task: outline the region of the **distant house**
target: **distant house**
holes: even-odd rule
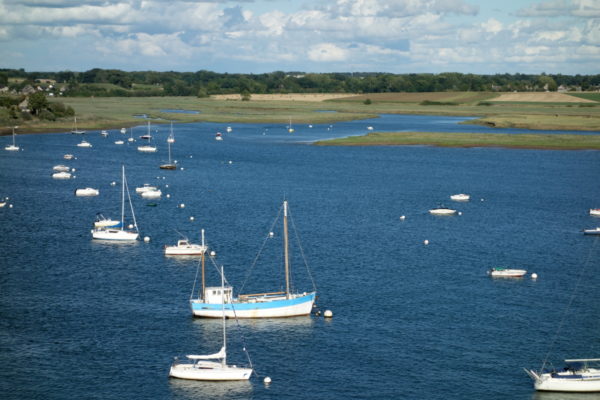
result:
[[[23,89],[21,89],[20,93],[23,94],[28,95],[36,92],[36,89],[34,88],[30,85],[26,85]]]
[[[56,82],[55,80],[51,79],[39,78],[41,79],[36,79],[35,82],[43,84],[55,84]]]
[[[558,86],[557,91],[558,92],[562,93],[570,91],[568,90],[570,89],[566,86],[561,84],[562,85]]]
[[[28,98],[26,98],[18,105],[19,109],[24,112],[29,112],[28,105]]]

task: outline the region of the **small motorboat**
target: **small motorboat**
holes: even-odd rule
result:
[[[74,159],[74,156],[71,154],[66,154],[62,157],[66,160],[70,160]]]
[[[462,194],[455,194],[450,196],[450,199],[454,201],[469,201],[470,199],[470,195],[460,193]]]
[[[542,371],[537,371],[525,369],[525,371],[534,381],[535,390],[542,391],[569,392],[600,392],[600,359],[597,358],[593,359],[575,359],[565,360],[566,365],[562,370]]]
[[[448,208],[444,206],[439,206],[439,207],[432,209],[429,210],[429,213],[433,215],[454,215],[457,211],[453,209]]]
[[[108,132],[106,130],[102,130],[101,133],[101,135],[105,137],[108,136]]]
[[[135,188],[136,193],[140,194],[147,191],[155,191],[159,190],[157,186],[154,186],[147,183],[143,184],[143,186]]]
[[[207,246],[198,244],[194,244],[190,243],[188,239],[181,239],[183,240],[178,240],[177,245],[170,246],[164,245],[164,251],[165,255],[173,255],[200,256],[207,251]]]
[[[121,134],[125,134],[126,132],[126,128],[121,128],[120,131]]]
[[[79,197],[85,197],[98,196],[99,194],[99,190],[97,189],[91,188],[87,187],[89,188],[80,188],[75,190],[75,195]]]
[[[147,199],[153,199],[160,198],[162,194],[161,190],[148,190],[141,193],[142,198]]]
[[[81,141],[81,142],[77,144],[77,147],[90,148],[92,147],[92,144],[84,140]]]
[[[595,227],[597,228],[588,229],[584,229],[583,231],[584,235],[600,235],[600,227]]]
[[[231,131],[232,133],[232,128],[229,126],[226,128],[226,132],[230,133]]]
[[[122,140],[118,140],[114,142],[115,144],[119,145],[123,145],[124,143],[124,141]]]
[[[527,272],[526,270],[518,269],[511,269],[496,267],[489,270],[488,274],[493,277],[523,277]]]
[[[215,136],[215,140],[220,141],[224,140],[223,139],[222,134],[219,132],[217,132]]]
[[[58,172],[69,172],[70,170],[71,169],[67,166],[63,165],[57,165],[53,167],[53,171]]]
[[[589,210],[589,214],[593,216],[600,216],[600,208],[594,208],[596,209],[591,209]]]
[[[52,174],[52,178],[55,179],[70,179],[71,177],[71,173],[62,171],[64,172],[57,172]]]

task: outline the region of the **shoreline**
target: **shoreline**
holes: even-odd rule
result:
[[[457,148],[495,148],[518,149],[545,150],[600,150],[600,135],[540,134],[496,134],[425,132],[403,132],[381,133],[374,132],[366,135],[349,137],[313,142],[312,144],[318,146],[422,146]]]

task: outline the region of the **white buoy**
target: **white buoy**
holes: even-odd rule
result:
[[[459,211],[458,214],[459,216],[462,215],[462,212]]]
[[[405,220],[406,217],[403,215],[401,217],[400,215],[400,220]]]
[[[537,279],[538,277],[537,273],[532,273],[531,276],[532,279]]]
[[[115,183],[114,181],[110,183],[111,186],[115,186],[116,185],[116,181]]]
[[[167,178],[163,176],[162,179],[165,180]]]
[[[72,168],[71,171],[74,172],[77,170],[74,168]]]
[[[128,227],[129,229],[133,229],[134,227],[133,223],[132,225],[131,223]]]
[[[192,216],[189,217],[190,221],[194,221],[195,218]]]
[[[214,250],[210,252],[210,256],[213,257],[217,256],[216,255],[216,253]]]
[[[269,232],[269,237],[272,237],[270,238],[274,237],[274,232]]]
[[[191,156],[190,154],[189,158],[193,158],[192,154]]]
[[[265,377],[263,381],[264,381],[265,384],[270,384],[272,382],[271,378],[267,376],[268,377]]]
[[[185,208],[185,204],[183,203],[182,203],[178,206],[181,208]]]
[[[13,208],[13,204],[9,204],[9,208]]]
[[[229,164],[233,164],[233,161],[231,160],[228,161]]]
[[[166,197],[169,198],[170,198],[170,194],[167,194]]]
[[[146,243],[150,242],[150,238],[149,236],[145,236],[144,238],[144,242]]]
[[[482,198],[479,200],[483,202],[485,200]]]
[[[333,316],[333,314],[331,310],[325,310],[324,314],[322,315],[326,318],[332,318]]]
[[[430,244],[429,243],[429,240],[426,239],[426,241],[425,239],[423,243],[426,245]]]
[[[164,186],[167,188],[170,186],[167,184]]]
[[[179,169],[183,171],[185,169],[183,167],[179,167],[181,168]]]

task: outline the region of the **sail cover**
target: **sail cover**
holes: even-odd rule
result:
[[[225,347],[222,347],[218,353],[216,353],[208,355],[186,355],[187,359],[198,360],[219,359],[221,359],[226,358],[226,354]]]

